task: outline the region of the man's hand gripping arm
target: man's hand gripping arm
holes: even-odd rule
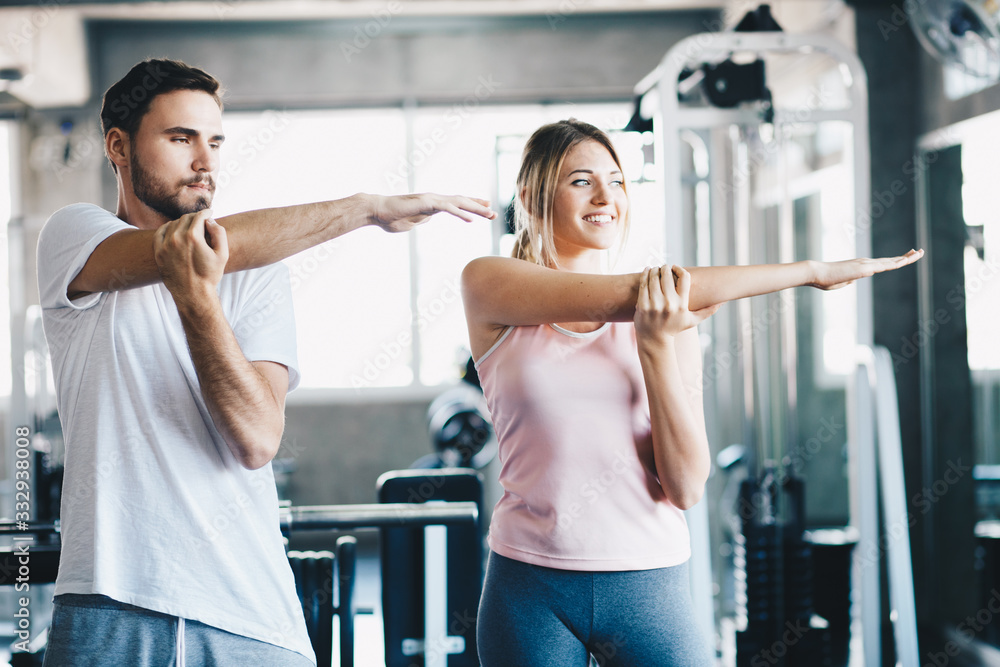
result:
[[[284,403],[289,381],[288,369],[281,364],[265,361],[250,362],[246,359],[223,312],[216,288],[230,259],[226,229],[209,219],[209,210],[187,215],[155,231],[152,246],[156,265],[165,285],[172,294],[177,307],[206,404],[215,425],[240,464],[249,469],[257,469],[267,464],[277,452],[284,426]]]

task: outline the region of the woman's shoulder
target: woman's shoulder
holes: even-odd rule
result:
[[[463,275],[471,273],[476,274],[486,272],[491,272],[509,270],[515,270],[520,267],[533,265],[531,263],[523,260],[510,257],[492,256],[487,256],[479,257],[470,261],[466,266],[463,272]]]
[[[461,283],[463,291],[467,293],[475,294],[482,290],[492,291],[496,289],[498,281],[509,280],[532,267],[541,268],[524,260],[507,257],[491,256],[483,256],[469,262],[464,269],[461,276]]]

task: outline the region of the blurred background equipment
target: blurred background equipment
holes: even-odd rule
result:
[[[994,82],[1000,79],[1000,4],[993,0],[923,0],[903,4],[910,17],[911,27],[922,45],[936,58],[949,65],[956,66],[970,75]]]
[[[459,467],[481,469],[490,463],[496,455],[497,447],[486,404],[471,357],[466,364],[466,372],[461,382],[439,395],[430,405],[427,412],[428,428],[434,452],[413,462],[412,468],[450,468]]]
[[[745,442],[740,450],[726,451],[724,464],[746,466],[738,492],[722,496],[737,503],[739,521],[730,521],[728,536],[711,523],[704,503],[687,512],[692,538],[692,580],[696,613],[707,635],[715,628],[714,589],[709,564],[724,552],[711,546],[730,539],[722,559],[731,556],[734,602],[720,620],[722,645],[735,644],[734,664],[748,667],[766,656],[771,665],[883,663],[879,568],[864,567],[855,552],[855,574],[834,610],[852,604],[861,622],[851,657],[839,645],[834,663],[833,634],[844,631],[840,614],[834,622],[816,613],[813,547],[806,530],[821,527],[825,508],[815,506],[810,518],[806,477],[822,458],[848,473],[842,481],[847,524],[831,528],[857,530],[865,546],[879,543],[879,504],[898,517],[896,499],[903,498],[902,468],[885,465],[901,452],[897,417],[895,439],[881,428],[877,445],[883,464],[877,479],[874,393],[888,388],[869,380],[874,317],[870,281],[819,302],[802,291],[789,291],[743,300],[724,309],[701,327],[705,356],[705,407],[711,442]],[[652,119],[666,207],[668,261],[691,265],[790,263],[806,257],[830,260],[871,255],[870,175],[867,77],[858,55],[828,35],[784,32],[765,4],[742,17],[733,30],[692,36],[672,47],[658,67],[635,86],[636,113],[629,125],[642,128],[635,116]],[[893,564],[889,574],[895,650],[905,665],[918,660],[909,542],[894,539],[887,548]],[[784,636],[789,625],[804,629],[791,647]],[[878,410],[879,426],[891,422],[893,407]],[[725,417],[741,406],[738,420]]]

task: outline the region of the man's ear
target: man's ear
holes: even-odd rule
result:
[[[111,128],[105,136],[105,152],[111,162],[119,169],[129,166],[130,147],[128,135],[124,131],[119,128]]]

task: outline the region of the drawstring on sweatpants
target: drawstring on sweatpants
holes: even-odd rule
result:
[[[186,667],[185,654],[185,619],[178,617],[177,622],[176,647],[176,652],[177,656],[175,665],[178,667]]]

